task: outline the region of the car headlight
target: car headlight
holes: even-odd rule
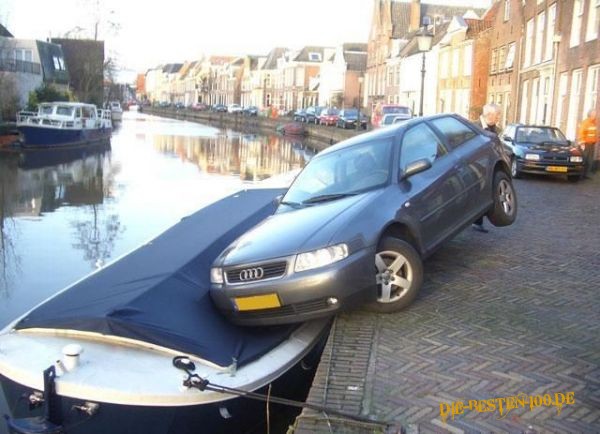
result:
[[[576,163],[582,163],[583,161],[583,160],[582,156],[571,156],[570,159],[571,162]]]
[[[540,158],[539,154],[526,154],[525,157],[526,161],[527,160],[539,161],[540,159]]]
[[[340,244],[304,253],[298,254],[295,263],[295,272],[299,272],[321,267],[340,261],[348,256],[348,248],[346,244]]]
[[[216,284],[222,284],[224,283],[223,274],[223,269],[219,267],[212,267],[210,271],[210,277],[211,283]]]

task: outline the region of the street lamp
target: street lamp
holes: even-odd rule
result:
[[[430,51],[432,43],[433,38],[433,34],[427,30],[427,29],[424,25],[416,35],[418,46],[419,51],[422,52],[422,67],[421,72],[422,78],[421,82],[420,105],[419,116],[422,117],[423,115],[424,90],[425,66],[426,56],[426,52]]]

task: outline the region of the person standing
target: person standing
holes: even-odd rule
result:
[[[587,114],[587,118],[584,119],[580,125],[578,136],[578,141],[583,150],[584,164],[585,168],[584,175],[587,179],[591,174],[594,163],[594,152],[596,144],[598,140],[597,133],[597,128],[596,109],[590,109]]]
[[[490,104],[486,104],[483,108],[482,114],[480,118],[481,127],[485,130],[493,133],[498,136],[500,132],[499,124],[501,115],[501,110],[499,106],[495,104],[491,103]],[[473,223],[472,228],[480,232],[487,233],[488,231],[483,224],[483,215]]]

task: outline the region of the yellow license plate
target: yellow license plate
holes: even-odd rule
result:
[[[242,297],[235,297],[234,301],[238,311],[245,311],[267,309],[276,308],[282,306],[277,295],[273,293],[272,294],[258,295],[254,296]]]
[[[551,172],[557,172],[566,173],[568,169],[566,168],[568,167],[558,166],[548,166],[547,168],[546,166],[546,171]]]

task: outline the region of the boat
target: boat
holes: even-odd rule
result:
[[[108,108],[111,112],[112,117],[112,121],[120,121],[122,120],[123,112],[121,105],[119,101],[112,101],[108,103]]]
[[[303,124],[298,122],[290,122],[290,123],[279,125],[276,129],[276,131],[284,135],[297,136],[304,136],[306,133],[306,131]]]
[[[51,102],[39,104],[37,113],[33,112],[22,111],[17,114],[17,129],[23,137],[23,147],[45,147],[52,148],[64,146],[70,146],[85,145],[93,142],[109,140],[112,130],[112,124],[110,118],[110,111],[97,109],[95,105],[76,102]]]
[[[272,395],[293,391],[296,375],[302,371],[302,361],[322,348],[329,326],[329,320],[319,320],[298,325],[257,328],[236,326],[226,320],[214,307],[209,294],[211,265],[215,257],[234,240],[275,211],[277,198],[284,189],[267,187],[241,191],[216,202],[187,217],[158,237],[60,292],[9,325],[0,334],[0,377],[8,405],[14,409],[7,421],[9,433],[73,434],[86,433],[197,433],[199,428],[206,433],[238,432],[265,418],[265,403],[230,394],[232,390],[243,394],[253,391],[268,393],[273,384]]]

